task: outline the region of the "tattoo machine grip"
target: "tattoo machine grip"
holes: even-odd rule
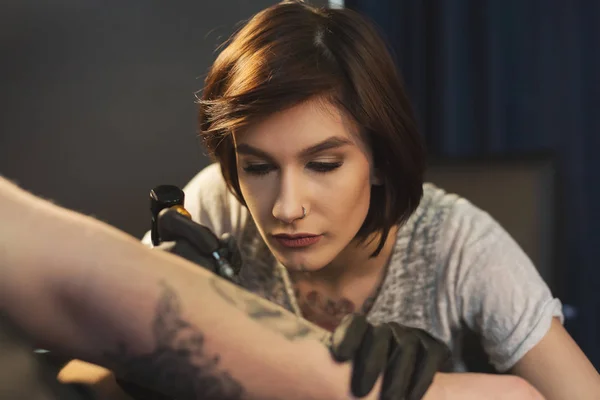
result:
[[[172,185],[160,185],[150,191],[150,207],[152,220],[151,231],[151,238],[154,246],[157,246],[166,239],[161,238],[159,230],[159,213],[163,210],[169,208],[173,208],[183,215],[185,215],[191,218],[191,216],[184,207],[185,194],[179,187]]]
[[[222,244],[213,232],[208,228],[191,220],[190,218],[174,208],[162,209],[158,216],[158,234],[162,241],[174,241],[178,244],[173,252],[206,268],[210,268],[209,262],[215,266],[212,270],[227,279],[232,280],[238,271],[233,268],[227,259],[221,252],[222,248]]]

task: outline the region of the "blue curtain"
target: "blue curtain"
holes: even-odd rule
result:
[[[551,152],[555,155],[561,175],[563,229],[561,233],[564,259],[560,260],[564,287],[560,294],[562,302],[575,306],[579,316],[566,326],[596,367],[600,367],[600,220],[600,2],[581,0],[566,1],[552,0],[346,0],[346,6],[364,14],[376,23],[392,48],[412,99],[430,152],[433,156],[454,157],[512,155],[516,153]]]

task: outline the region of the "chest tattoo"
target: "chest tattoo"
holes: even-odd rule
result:
[[[316,290],[310,290],[305,293],[301,293],[296,288],[296,296],[299,307],[303,314],[303,317],[327,330],[332,331],[338,326],[344,316],[355,312],[358,308],[353,302],[346,298],[335,299],[320,293]]]

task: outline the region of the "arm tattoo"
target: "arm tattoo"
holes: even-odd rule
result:
[[[213,354],[208,354],[204,346],[205,336],[198,328],[182,319],[179,300],[175,291],[165,283],[161,283],[162,291],[157,307],[152,329],[156,344],[155,350],[147,354],[131,354],[122,342],[116,351],[103,354],[107,361],[116,366],[116,375],[123,380],[137,383],[169,395],[177,399],[238,400],[243,399],[244,391],[243,386],[227,372],[219,368],[220,356]]]
[[[330,343],[330,334],[305,320],[291,313],[279,306],[244,290],[226,281],[215,276],[210,278],[210,283],[217,293],[226,301],[245,313],[252,319],[271,330],[283,335],[289,340],[294,340],[304,338],[310,338],[318,340],[327,345]]]

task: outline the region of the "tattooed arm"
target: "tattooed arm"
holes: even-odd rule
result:
[[[41,346],[112,369],[119,376],[178,398],[191,399],[327,399],[348,398],[350,365],[335,364],[326,348],[320,344],[327,337],[322,331],[271,303],[245,292],[188,262],[169,253],[150,250],[131,237],[92,218],[63,209],[29,194],[0,178],[0,267],[0,307]],[[457,378],[439,373],[426,397],[431,400],[442,396],[445,387],[454,387],[452,394],[468,399],[469,385],[460,384],[467,376]],[[487,382],[500,384],[495,377],[471,379],[470,386]],[[369,398],[377,397],[375,389]],[[503,385],[510,386],[507,378]]]
[[[243,299],[232,296],[232,286],[193,264],[173,255],[148,249],[134,238],[96,220],[56,206],[21,190],[5,181],[0,181],[0,276],[0,307],[42,347],[109,368],[119,376],[178,398],[230,399],[311,398],[344,398],[349,379],[348,367],[336,365],[325,348],[316,341],[291,339],[313,335],[296,317],[277,328],[286,334],[280,336],[269,330],[280,311],[275,308],[258,308],[259,303],[271,304],[266,301],[239,303]],[[265,321],[266,326],[252,320]]]

